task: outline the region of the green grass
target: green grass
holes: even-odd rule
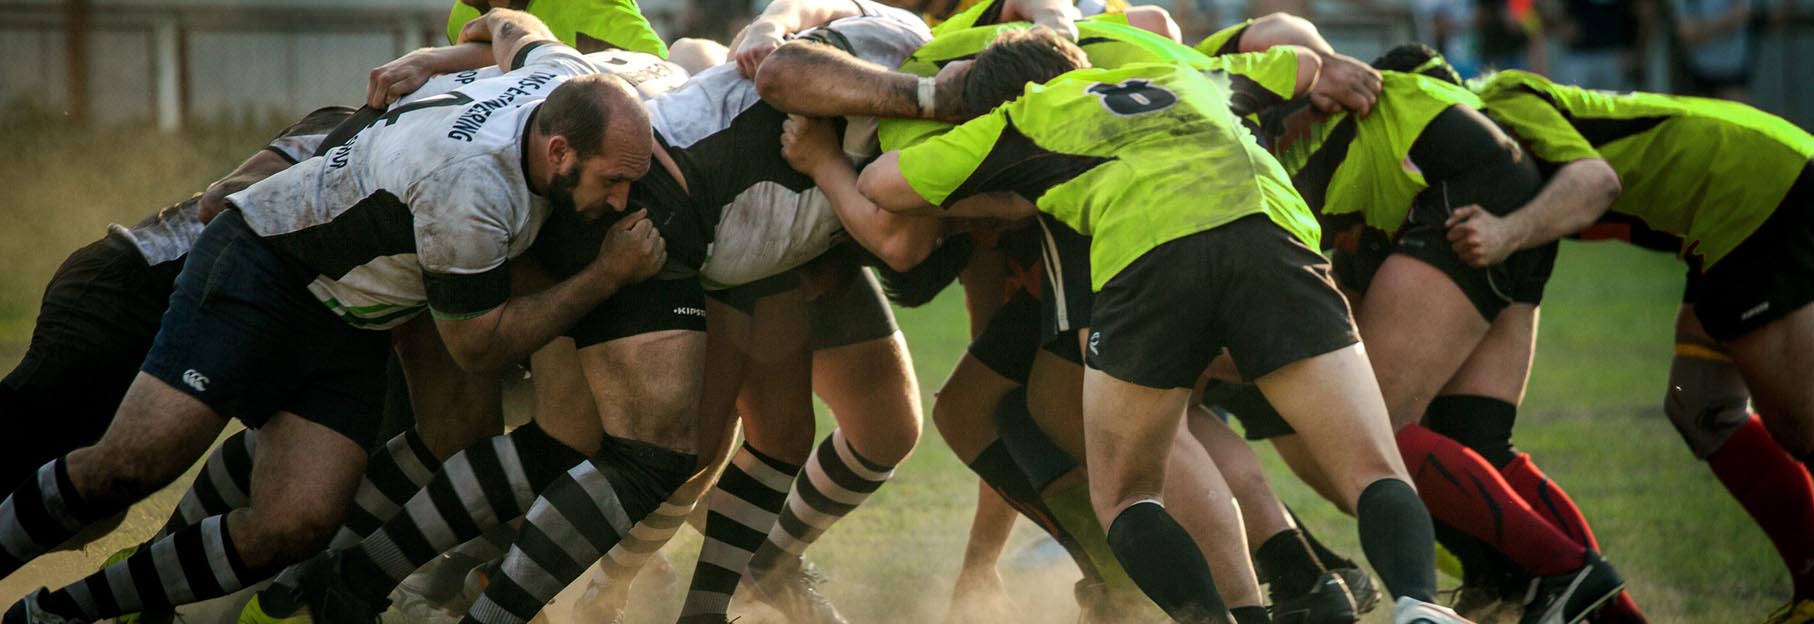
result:
[[[1547,297],[1536,366],[1516,440],[1587,512],[1607,553],[1623,569],[1640,604],[1658,622],[1758,621],[1788,595],[1787,577],[1773,551],[1749,519],[1679,441],[1660,409],[1682,270],[1671,258],[1610,244],[1568,244]],[[0,124],[10,143],[28,161],[0,169],[0,188],[9,189],[8,225],[0,231],[0,366],[11,368],[26,344],[42,287],[67,253],[99,237],[107,222],[129,223],[187,196],[235,165],[282,124],[251,128],[202,128],[171,136],[134,126],[82,132],[55,126]],[[858,622],[926,622],[941,618],[967,533],[976,490],[974,481],[928,425],[924,443],[868,505],[835,528],[812,553],[834,581],[828,590]],[[964,310],[959,293],[949,292],[923,308],[900,311],[928,404],[968,341]],[[1353,523],[1295,481],[1268,447],[1260,448],[1282,495],[1322,537],[1346,553],[1358,556]],[[1026,622],[1058,622],[1071,614],[1065,574],[1009,574]],[[698,537],[685,531],[668,550],[684,581]],[[1034,539],[1034,531],[1023,523],[1009,551]],[[152,523],[134,523],[127,530],[150,531]],[[821,433],[831,425],[821,414]]]

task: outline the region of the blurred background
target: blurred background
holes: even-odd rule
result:
[[[450,0],[0,0],[0,52],[9,62],[0,65],[0,105],[9,114],[59,117],[78,122],[149,121],[168,131],[197,123],[241,122],[272,115],[291,119],[322,103],[344,101],[363,87],[364,70],[416,47],[445,43]],[[1814,122],[1814,65],[1795,62],[1814,51],[1814,0],[1136,0],[1170,9],[1190,41],[1246,17],[1286,10],[1313,19],[1338,49],[1364,60],[1397,43],[1415,39],[1435,45],[1466,73],[1491,67],[1531,69],[1582,86],[1741,98],[1804,125]],[[645,0],[641,6],[664,37],[701,36],[724,41],[760,7],[744,0]]]

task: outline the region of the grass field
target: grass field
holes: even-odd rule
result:
[[[1658,622],[1757,622],[1788,596],[1787,576],[1765,538],[1680,442],[1660,409],[1671,343],[1671,324],[1680,287],[1680,265],[1670,258],[1612,245],[1566,245],[1547,298],[1536,369],[1516,440],[1589,514],[1607,556],[1621,566],[1639,603]],[[26,347],[42,287],[67,253],[99,237],[108,222],[130,223],[197,190],[236,164],[279,127],[198,129],[174,136],[135,126],[84,131],[0,122],[9,143],[27,161],[0,169],[0,187],[9,190],[8,225],[0,234],[0,364],[9,370]],[[812,556],[834,581],[827,590],[857,622],[927,622],[941,617],[964,544],[975,494],[975,480],[952,457],[927,423],[927,439],[886,487],[813,549]],[[963,306],[955,291],[921,309],[900,311],[928,403],[967,342]],[[35,566],[0,586],[0,604],[8,604],[30,586],[67,582],[120,543],[137,540],[152,531],[172,501],[167,493],[136,514],[121,532],[86,553],[63,554],[55,564]],[[1270,449],[1262,448],[1282,495],[1320,535],[1346,553],[1358,556],[1353,523],[1292,479]],[[1009,581],[1028,623],[1063,621],[1071,615],[1065,574],[1009,573]],[[698,538],[688,530],[667,551],[684,575]],[[1023,523],[1008,553],[1033,539],[1035,531]]]

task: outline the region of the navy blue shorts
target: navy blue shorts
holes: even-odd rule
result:
[[[179,276],[160,328],[141,370],[202,401],[221,415],[239,419],[250,427],[259,427],[278,411],[288,412],[327,427],[364,446],[373,438],[384,408],[389,332],[356,329],[343,321],[305,289],[315,274],[272,251],[246,224],[237,210],[228,210],[212,222],[196,242]]]

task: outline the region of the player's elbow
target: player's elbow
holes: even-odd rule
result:
[[[1571,168],[1576,166],[1578,175],[1584,186],[1608,207],[1622,195],[1622,183],[1617,173],[1608,162],[1602,159],[1585,159],[1571,164]]]
[[[759,96],[771,105],[784,111],[789,111],[789,96],[801,91],[793,82],[799,71],[802,46],[797,44],[784,44],[775,49],[762,61],[755,74],[754,80]]]
[[[1320,34],[1314,24],[1305,19],[1289,13],[1275,12],[1254,20],[1242,37],[1239,48],[1241,52],[1257,52],[1264,51],[1278,45],[1308,45],[1321,39]]]
[[[1166,37],[1175,42],[1182,42],[1182,30],[1166,9],[1158,6],[1147,5],[1129,8],[1125,13],[1126,18],[1129,25]]]
[[[871,250],[895,272],[905,273],[917,267],[929,257],[936,245],[936,239],[910,234],[901,234],[893,237],[878,250]]]
[[[896,214],[908,212],[912,207],[911,203],[902,201],[900,187],[906,187],[905,183],[898,174],[891,175],[888,167],[878,167],[873,164],[859,175],[857,186],[859,192],[877,207],[885,211]],[[907,189],[907,193],[912,193],[911,189]]]

